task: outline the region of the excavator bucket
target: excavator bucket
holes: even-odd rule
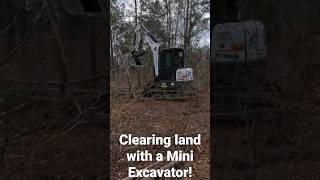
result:
[[[136,68],[140,68],[145,67],[145,61],[143,57],[134,57],[130,56],[129,60],[127,61],[129,61],[129,65],[132,67]]]
[[[139,67],[143,66],[144,65],[143,60],[144,55],[145,55],[149,52],[147,51],[143,50],[139,52],[133,51],[131,53],[132,57],[134,60],[134,66]]]
[[[142,64],[142,62],[140,58],[136,58],[134,59],[137,66],[141,66]]]

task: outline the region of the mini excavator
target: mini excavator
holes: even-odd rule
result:
[[[153,64],[154,74],[154,82],[149,85],[145,89],[143,94],[148,97],[160,97],[181,98],[185,98],[193,94],[194,87],[192,89],[193,76],[193,72],[192,68],[185,68],[185,57],[183,48],[170,48],[160,49],[160,43],[142,23],[138,23],[135,29],[134,45],[131,49],[131,54],[137,66],[142,65],[142,57],[148,53],[147,48],[143,46],[146,44],[149,46],[152,53]]]

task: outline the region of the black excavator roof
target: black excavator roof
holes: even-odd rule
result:
[[[184,67],[184,49],[182,48],[166,48],[160,50],[159,67],[159,79],[163,81],[175,81],[176,79],[176,70]]]

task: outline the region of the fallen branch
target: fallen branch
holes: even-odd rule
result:
[[[38,13],[35,17],[33,23],[33,24],[30,31],[29,30],[28,34],[24,40],[18,45],[6,56],[5,57],[4,59],[0,61],[0,67],[10,60],[11,58],[12,57],[28,42],[31,36],[33,31],[41,16],[41,15],[46,8],[44,7],[46,6],[42,6],[42,7]]]
[[[6,25],[6,28],[1,32],[1,36],[7,33],[16,22],[20,13],[22,9],[22,7],[17,13],[13,19],[10,24],[9,23],[7,27]]]
[[[24,108],[31,103],[35,101],[30,100],[28,101],[23,103],[8,111],[0,113],[0,117],[3,117],[15,112],[16,112]]]
[[[25,84],[43,85],[55,85],[59,86],[62,84],[58,81],[27,81],[17,80],[5,78],[0,78],[0,81],[4,81],[12,83]],[[83,82],[95,80],[100,79],[107,79],[107,76],[105,74],[101,74],[101,75],[94,76],[90,76],[82,79],[71,81],[70,82],[71,85],[75,85]]]
[[[24,169],[26,169],[32,167],[41,165],[46,164],[53,161],[61,159],[61,157],[65,156],[65,152],[62,153],[50,159],[40,161],[36,162],[35,162],[28,164],[25,165],[26,161],[24,161],[24,162],[20,164],[21,165],[17,167],[12,169],[2,176],[1,175],[0,179],[12,179],[10,178],[16,174],[16,172],[23,170]]]

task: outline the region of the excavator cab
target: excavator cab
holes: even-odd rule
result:
[[[176,71],[179,69],[184,68],[184,49],[182,48],[166,48],[168,49],[163,49],[160,51],[159,68],[159,80],[162,81],[176,81]]]
[[[162,99],[173,100],[186,100],[196,94],[193,85],[192,87],[193,73],[192,68],[185,68],[185,52],[183,48],[166,48],[160,49],[159,56],[159,61],[158,65],[159,69],[159,73],[156,77],[155,82],[151,87],[147,87],[144,92],[144,96]]]

